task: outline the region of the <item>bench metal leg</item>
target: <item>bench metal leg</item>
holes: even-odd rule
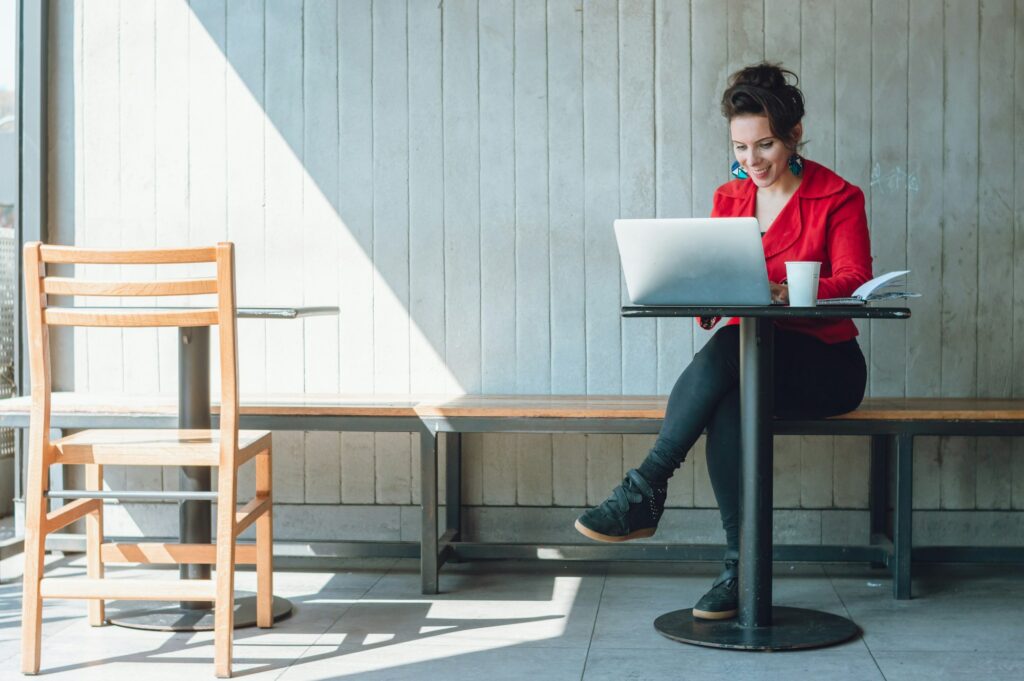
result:
[[[911,598],[912,546],[912,517],[913,435],[907,434],[895,435],[897,456],[896,479],[897,487],[894,518],[894,559],[892,565],[893,595],[896,600],[906,600]]]
[[[449,432],[444,435],[446,459],[446,527],[453,541],[459,540],[461,536],[462,517],[461,510],[461,433],[453,433]]]
[[[428,430],[423,430],[420,435],[421,443],[420,459],[421,471],[421,535],[420,550],[422,589],[422,594],[438,594],[438,497],[437,434]]]
[[[887,527],[888,499],[888,464],[890,456],[890,450],[891,436],[883,435],[872,435],[871,440],[869,504],[870,530],[869,534],[872,544],[876,543],[876,538],[891,537]],[[875,562],[870,565],[874,568],[885,568],[886,564]]]

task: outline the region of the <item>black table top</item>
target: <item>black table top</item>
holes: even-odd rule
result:
[[[786,305],[770,305],[768,306],[622,306],[621,311],[622,317],[700,317],[785,318],[834,319],[849,318],[892,319],[905,319],[911,316],[910,308],[863,305],[831,305],[812,307],[793,307]]]

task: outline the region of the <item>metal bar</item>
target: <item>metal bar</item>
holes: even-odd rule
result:
[[[904,600],[911,598],[912,557],[912,487],[913,465],[913,435],[900,435],[897,439],[896,502],[895,500],[894,527],[893,595],[895,599]]]
[[[185,501],[190,500],[211,502],[217,500],[217,493],[212,491],[202,492],[160,491],[102,491],[80,490],[65,490],[61,491],[51,490],[45,493],[46,497],[52,499],[75,499],[79,498],[94,499],[106,499],[140,501]]]
[[[689,317],[712,316],[766,319],[777,318],[791,318],[795,316],[812,319],[838,319],[861,318],[884,319],[905,319],[911,316],[909,308],[893,307],[855,306],[820,306],[805,308],[794,308],[787,305],[772,306],[623,306],[620,311],[623,317]]]
[[[331,306],[312,306],[308,307],[276,308],[265,307],[247,308],[236,308],[236,318],[290,319],[314,316],[335,315],[339,313],[339,308]]]
[[[684,544],[592,544],[455,542],[449,545],[455,557],[461,560],[489,560],[512,559],[574,561],[647,561],[720,562],[725,549],[724,545]],[[276,541],[274,545],[275,567],[304,569],[342,559],[356,557],[396,557],[415,558],[420,555],[419,542],[367,541],[308,541]],[[882,545],[784,545],[773,546],[772,560],[776,562],[851,563],[868,563],[885,560],[886,548]],[[966,562],[981,563],[1024,562],[1024,547],[937,547],[915,547],[914,559],[924,562]],[[61,533],[47,536],[47,549],[69,552],[85,552],[85,534]],[[137,542],[139,537],[105,537],[107,541]],[[175,541],[171,538],[149,538],[153,541]]]
[[[653,434],[659,431],[662,419],[509,418],[386,416],[360,416],[261,414],[243,413],[240,417],[240,427],[250,429],[355,432],[418,432],[425,424],[440,432],[547,433],[579,432],[619,434]],[[774,434],[854,436],[893,435],[908,433],[913,435],[996,436],[1024,436],[1024,421],[892,421],[823,419],[818,421],[772,421]],[[64,413],[54,411],[50,420],[54,427],[68,429],[95,428],[158,428],[175,427],[179,424],[174,414]],[[30,424],[28,411],[21,413],[0,413],[0,427],[26,428]],[[217,426],[218,420],[215,415],[212,420],[213,427]]]
[[[423,430],[420,437],[421,441],[420,459],[421,465],[421,548],[420,553],[422,588],[422,594],[437,594],[439,562],[438,545],[438,491],[437,478],[438,474],[437,459],[437,434],[429,430]]]
[[[454,532],[453,541],[461,536],[462,519],[461,496],[461,433],[444,433],[445,453],[446,497],[446,530]]]
[[[773,323],[768,319],[754,319],[743,318],[740,322],[741,474],[739,581],[739,627],[746,628],[770,626],[772,620],[772,492],[773,440],[771,425],[773,406]]]
[[[880,435],[872,435],[871,443],[869,502],[870,534],[887,535],[888,504],[888,481],[889,437]],[[880,564],[873,567],[881,567]]]
[[[211,424],[209,386],[210,377],[209,362],[209,327],[184,327],[179,329],[179,379],[178,383],[179,417],[179,427],[183,429],[209,429]],[[211,504],[207,501],[188,500],[179,503],[179,542],[185,544],[210,544],[212,539],[211,520]],[[211,488],[210,467],[187,466],[181,468],[179,475],[179,489],[184,492],[209,492]],[[178,567],[181,579],[211,579],[211,565],[188,565]],[[210,608],[210,603],[201,601],[187,601],[180,604],[183,609],[196,610]]]
[[[1024,563],[1024,547],[1020,546],[938,546],[934,547],[915,547],[912,551],[913,563],[930,562],[999,563]]]
[[[48,490],[59,493],[64,490],[65,476],[65,466],[58,464],[50,464],[48,474]],[[49,437],[51,442],[55,442],[59,440],[63,437],[63,431],[56,428],[51,428]],[[49,505],[50,510],[55,510],[63,506],[63,502],[58,495],[55,502]]]

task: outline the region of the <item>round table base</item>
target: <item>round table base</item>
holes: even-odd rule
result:
[[[707,620],[692,617],[692,609],[678,610],[661,615],[654,622],[655,629],[668,638],[681,642],[704,646],[742,650],[767,651],[815,648],[837,644],[852,638],[860,633],[859,627],[850,620],[836,615],[808,609],[772,606],[772,625],[767,627],[747,628],[740,627],[738,618],[726,620]]]
[[[212,631],[214,627],[214,609],[184,610],[176,603],[153,602],[151,606],[118,612],[107,618],[110,624],[129,628],[158,631]],[[234,625],[235,629],[256,626],[256,597],[249,592],[239,592],[235,599]],[[287,599],[275,596],[273,600],[273,621],[278,621],[291,615],[293,606]]]

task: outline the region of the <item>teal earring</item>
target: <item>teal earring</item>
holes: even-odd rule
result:
[[[801,175],[803,167],[803,159],[798,154],[794,153],[790,158],[788,162],[788,167],[794,175],[799,177]]]
[[[738,179],[748,179],[748,174],[744,171],[742,167],[738,161],[734,161],[731,167],[731,174]]]

